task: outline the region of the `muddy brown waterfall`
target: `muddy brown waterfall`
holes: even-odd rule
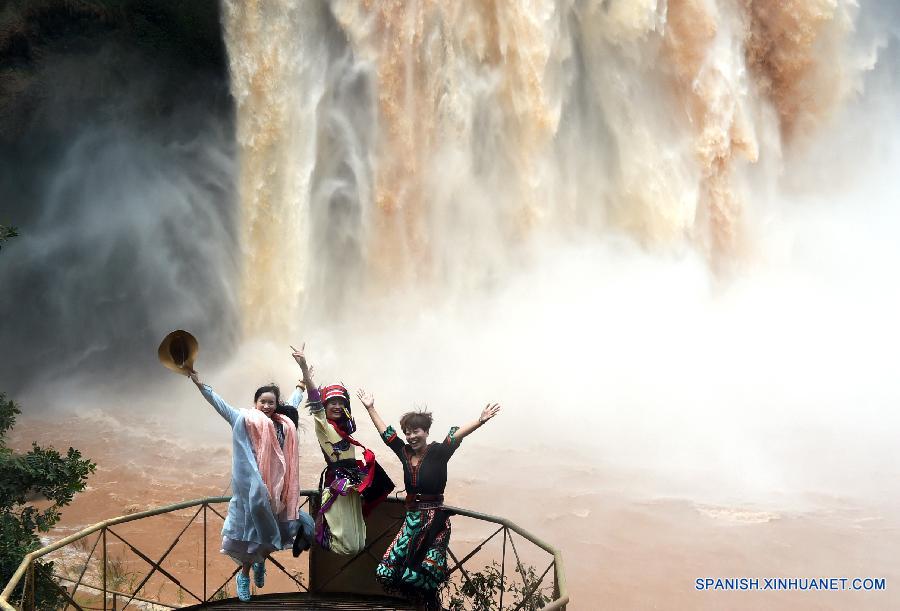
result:
[[[847,43],[857,8],[850,2],[705,2],[694,0],[627,2],[491,2],[471,4],[438,1],[367,3],[340,0],[330,3],[224,2],[224,27],[237,108],[244,265],[242,296],[245,331],[271,334],[297,327],[308,302],[325,296],[338,302],[356,291],[374,299],[398,287],[443,287],[451,293],[468,290],[516,265],[540,239],[584,231],[593,236],[624,230],[653,251],[688,242],[718,270],[754,248],[744,220],[754,215],[754,195],[747,185],[760,158],[778,159],[797,140],[808,136],[838,108],[853,84],[857,69]]]

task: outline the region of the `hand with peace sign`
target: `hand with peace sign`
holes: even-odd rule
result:
[[[303,371],[308,370],[308,364],[306,360],[305,353],[305,341],[301,345],[300,350],[291,345],[292,355],[294,359]]]
[[[304,341],[299,349],[298,349],[291,345],[292,355],[295,361],[300,367],[303,374],[303,383],[307,391],[315,388],[313,380],[313,373],[314,369],[308,363],[305,353],[305,343]]]

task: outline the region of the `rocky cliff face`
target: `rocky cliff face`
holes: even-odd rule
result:
[[[172,0],[13,0],[0,9],[0,224],[17,226],[21,233],[0,262],[0,316],[4,321],[0,341],[14,355],[0,373],[0,388],[12,392],[26,384],[54,346],[53,371],[95,371],[115,364],[133,363],[170,327],[193,325],[197,333],[229,321],[232,209],[233,112],[217,1],[179,2]]]
[[[139,100],[132,100],[127,112],[134,118],[149,118],[170,112],[178,103],[178,96],[166,94],[180,91],[202,96],[217,112],[228,111],[227,68],[220,28],[218,3],[213,0],[191,2],[126,0],[121,2],[50,0],[12,0],[0,13],[0,140],[7,145],[35,132],[65,133],[73,122],[89,118],[96,112],[106,112],[126,81],[142,74],[156,74],[154,86]]]

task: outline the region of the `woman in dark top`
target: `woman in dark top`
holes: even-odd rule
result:
[[[386,552],[376,570],[376,576],[386,590],[403,594],[425,609],[439,609],[438,592],[447,577],[446,555],[450,536],[450,513],[443,508],[443,496],[447,479],[447,464],[463,439],[496,415],[501,407],[497,404],[488,404],[477,419],[461,427],[453,427],[441,442],[427,442],[432,420],[431,414],[426,412],[408,412],[401,417],[400,426],[406,442],[401,439],[393,428],[386,425],[375,409],[373,397],[361,389],[357,394],[385,443],[394,451],[403,466],[406,495],[406,515],[400,530]]]

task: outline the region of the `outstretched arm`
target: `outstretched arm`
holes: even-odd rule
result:
[[[313,369],[309,365],[305,356],[305,341],[299,350],[291,346],[292,351],[292,356],[300,367],[303,375],[303,384],[309,395],[310,400],[314,400],[313,392],[316,388],[312,379],[313,373]]]
[[[489,403],[483,410],[479,418],[460,427],[456,432],[454,436],[457,440],[461,440],[479,428],[498,413],[500,409],[500,405],[495,403],[493,404]]]
[[[357,396],[365,407],[369,416],[376,428],[379,434],[383,435],[387,427],[382,419],[375,409],[374,402],[374,397],[369,393],[360,388],[357,393]]]
[[[196,370],[192,370],[188,378],[201,390],[204,385],[202,381],[200,380],[198,372]]]
[[[303,400],[304,396],[305,384],[301,378],[296,385],[294,390],[289,400],[290,405],[298,409]]]
[[[201,382],[197,371],[192,370],[189,376],[191,380],[197,387],[206,400],[212,405],[221,416],[233,426],[239,414],[238,411],[231,406],[215,393],[210,386]]]

